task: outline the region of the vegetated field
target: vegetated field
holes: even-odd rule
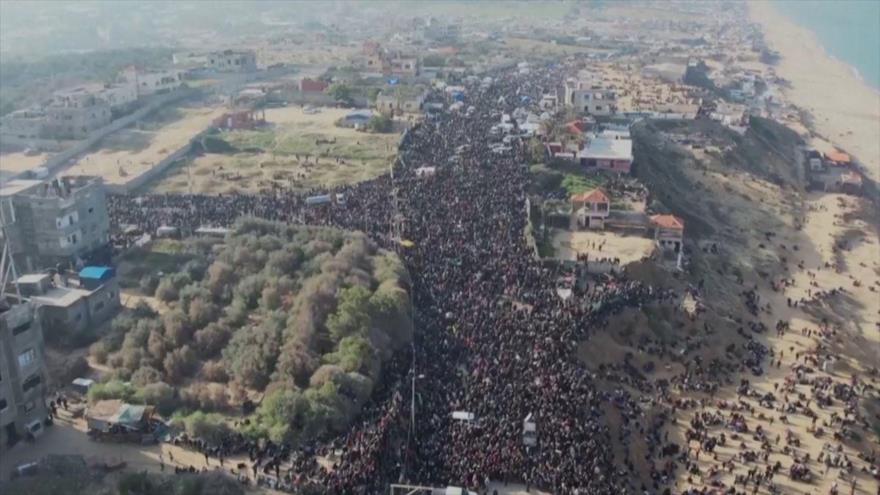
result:
[[[151,192],[164,193],[191,192],[209,194],[237,192],[258,192],[275,186],[297,190],[307,190],[355,183],[373,178],[386,172],[396,154],[400,133],[370,134],[336,126],[335,122],[347,114],[350,110],[323,107],[317,114],[306,114],[299,106],[265,110],[268,127],[255,130],[239,130],[223,132],[217,136],[239,151],[227,153],[208,153],[194,158],[171,171],[162,179],[150,186]]]
[[[151,169],[162,160],[182,147],[196,135],[209,127],[214,119],[224,112],[224,108],[214,107],[189,107],[184,106],[164,108],[130,128],[123,129],[109,136],[103,140],[99,149],[80,158],[76,164],[68,170],[67,174],[79,174],[101,176],[107,184],[124,184]]]
[[[328,228],[295,226],[247,218],[240,221],[225,240],[193,239],[160,243],[149,254],[122,262],[121,276],[131,279],[135,273],[145,273],[139,286],[146,295],[153,295],[166,309],[160,314],[144,303],[114,319],[110,331],[90,348],[91,359],[114,370],[89,393],[90,401],[113,398],[154,405],[166,416],[180,409],[176,419],[190,432],[204,438],[206,422],[214,432],[227,429],[232,415],[249,399],[262,403],[251,417],[245,433],[254,437],[300,441],[343,430],[369,398],[392,352],[412,340],[408,274],[396,254],[380,249],[363,234]],[[157,277],[143,267],[161,267],[165,275]],[[187,416],[182,411],[198,411]]]

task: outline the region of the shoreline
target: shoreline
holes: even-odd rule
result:
[[[825,151],[835,146],[855,157],[862,166],[866,176],[874,182],[880,182],[880,98],[880,88],[873,87],[858,74],[857,68],[831,55],[820,42],[815,33],[781,13],[769,2],[749,1],[748,6],[749,20],[759,25],[764,35],[767,45],[780,54],[780,61],[769,69],[791,83],[791,88],[781,89],[785,99],[811,115],[811,122],[808,127],[815,138],[812,144],[819,149]]]

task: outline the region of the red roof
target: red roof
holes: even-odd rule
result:
[[[684,230],[684,221],[678,217],[668,214],[658,214],[650,217],[651,223],[662,228],[680,230]]]
[[[596,203],[610,203],[610,199],[605,192],[598,188],[577,194],[576,194],[571,197],[571,202]]]
[[[309,78],[305,78],[301,80],[300,87],[300,91],[305,92],[323,92],[328,86],[328,82],[321,80],[314,80]]]
[[[843,164],[852,162],[850,156],[846,153],[836,150],[826,153],[826,158],[831,161],[837,163]]]
[[[575,134],[582,134],[586,129],[586,123],[581,120],[575,120],[565,124],[566,128],[570,133]]]

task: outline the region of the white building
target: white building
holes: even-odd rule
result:
[[[568,79],[565,84],[565,88],[564,103],[580,112],[590,115],[604,117],[614,115],[617,111],[617,97],[614,91],[603,88],[602,85],[591,81],[576,79]]]
[[[179,70],[146,71],[136,69],[134,66],[129,66],[121,72],[118,78],[119,85],[129,89],[134,88],[135,96],[137,98],[170,91],[183,85],[183,71]]]

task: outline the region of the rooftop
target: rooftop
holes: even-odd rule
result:
[[[684,230],[684,221],[678,217],[670,214],[658,214],[650,217],[651,223],[662,228],[680,230]]]
[[[42,305],[57,307],[70,307],[81,299],[88,296],[91,292],[87,290],[75,288],[63,287],[55,287],[50,289],[46,293],[39,295],[35,295],[30,298],[32,302]]]
[[[599,203],[603,202],[607,203],[611,202],[608,196],[602,189],[597,188],[573,195],[571,198],[571,202],[582,202]]]
[[[26,191],[42,183],[44,181],[36,180],[15,179],[0,185],[0,197],[12,196]]]
[[[628,139],[616,139],[612,137],[600,135],[590,141],[587,145],[577,156],[584,158],[619,160],[633,160],[632,149],[632,141]]]

